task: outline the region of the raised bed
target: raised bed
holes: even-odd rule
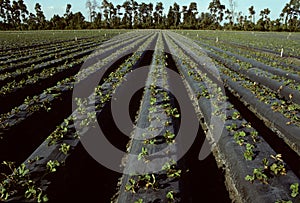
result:
[[[203,71],[211,78],[215,81],[219,81],[211,73],[214,69],[207,60],[201,62],[201,59],[205,59],[204,55],[193,58],[194,54],[190,53],[189,48],[185,45],[183,45],[184,39],[179,40],[181,37],[172,35],[173,40],[177,43],[172,46],[171,50],[176,50],[176,44],[180,46],[193,60],[187,59],[182,64],[183,55],[179,55],[181,60],[177,60],[178,64],[182,73],[187,80],[187,84],[191,91],[192,98],[195,98],[195,103],[198,107],[198,111],[201,116],[199,119],[204,118],[203,126],[207,129],[207,135],[211,142],[213,151],[220,167],[225,167],[227,187],[231,194],[231,198],[239,202],[275,202],[275,201],[291,199],[289,186],[295,182],[299,182],[299,178],[291,170],[287,170],[283,176],[273,177],[268,184],[257,183],[251,184],[244,179],[250,177],[246,175],[252,174],[252,170],[264,170],[267,168],[262,168],[262,160],[276,154],[272,148],[261,137],[259,142],[254,142],[253,138],[244,138],[244,132],[245,136],[251,133],[251,124],[248,128],[247,122],[241,116],[234,118],[239,114],[237,110],[229,110],[228,114],[225,120],[222,116],[216,117],[220,121],[213,124],[221,124],[211,127],[211,112],[207,110],[211,109],[211,103],[205,98],[199,97],[205,86],[205,82],[202,86],[194,85],[200,83],[194,75],[194,81],[190,71],[198,71],[203,79],[207,83],[209,79],[204,76]],[[249,151],[253,144],[255,157],[247,157]],[[192,63],[189,67],[198,67],[197,70],[186,68],[189,61],[195,61],[197,66]],[[220,132],[222,132],[220,139],[216,139]],[[237,84],[229,86],[234,88]],[[225,126],[221,125],[225,121]],[[249,162],[250,158],[254,161]],[[229,104],[225,106],[233,106]],[[246,148],[246,152],[242,150]],[[226,130],[223,129],[226,125]],[[205,66],[201,65],[205,63]]]

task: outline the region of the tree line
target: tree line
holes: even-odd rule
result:
[[[188,5],[181,6],[175,3],[168,8],[164,8],[163,2],[159,2],[155,4],[149,3],[139,3],[134,0],[127,0],[121,5],[115,5],[107,0],[103,0],[99,2],[96,0],[86,0],[86,8],[89,13],[87,20],[81,12],[72,13],[72,4],[67,4],[65,12],[63,16],[55,15],[49,20],[47,20],[40,4],[36,2],[35,9],[35,13],[29,12],[23,0],[0,0],[0,30],[31,30],[54,29],[99,29],[103,28],[108,29],[200,29],[214,29],[271,31],[300,31],[300,0],[292,0],[283,7],[282,11],[277,19],[270,19],[269,14],[272,12],[267,8],[258,12],[260,17],[256,22],[255,17],[256,12],[254,6],[250,6],[247,15],[236,11],[236,5],[234,0],[229,0],[229,4],[228,8],[218,0],[213,0],[210,2],[206,12],[199,13],[197,3],[193,2]]]

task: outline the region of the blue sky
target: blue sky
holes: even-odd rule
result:
[[[34,7],[37,2],[41,4],[45,15],[48,20],[55,14],[64,15],[66,6],[69,2],[72,6],[72,10],[73,13],[80,11],[87,17],[87,9],[85,8],[85,4],[86,0],[24,0],[30,12],[34,13]],[[265,8],[269,8],[271,11],[270,15],[271,19],[277,19],[281,11],[285,4],[289,2],[289,0],[235,0],[237,7],[236,11],[242,11],[244,15],[249,15],[248,9],[252,4],[256,12],[256,19],[258,19],[260,11]],[[175,0],[180,6],[187,5],[187,6],[192,2],[197,2],[198,7],[198,11],[202,12],[207,10],[210,0],[193,0],[195,1]],[[165,0],[161,0],[163,3],[165,9],[164,12],[168,12],[169,8],[175,1]],[[108,0],[115,5],[121,4],[126,0]],[[138,0],[137,3],[143,2],[148,3],[152,2],[155,5],[157,1],[145,0]],[[227,7],[228,3],[228,0],[221,0],[221,3]],[[102,0],[96,0],[101,4]]]

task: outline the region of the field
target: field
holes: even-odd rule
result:
[[[246,32],[220,31],[150,30],[129,31],[123,30],[86,30],[82,31],[50,31],[0,32],[0,162],[0,201],[63,202],[152,202],[300,202],[299,188],[300,176],[300,33]]]

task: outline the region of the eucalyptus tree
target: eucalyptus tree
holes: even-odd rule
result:
[[[140,3],[138,8],[139,14],[139,21],[140,27],[146,27],[147,23],[148,9],[148,4],[147,4],[143,2],[141,4]]]
[[[23,0],[18,0],[18,5],[19,9],[22,19],[21,18],[22,23],[25,23],[27,19],[27,16],[29,13],[27,9],[27,7]],[[23,27],[22,29],[25,27],[22,25],[20,26]]]
[[[64,19],[66,23],[66,25],[69,29],[73,26],[70,26],[71,21],[70,23],[73,13],[72,15],[71,9],[72,5],[71,4],[67,4],[66,9],[64,16]]]
[[[131,2],[128,0],[127,0],[123,3],[122,7],[124,8],[125,12],[124,17],[123,15],[122,23],[125,27],[126,28],[132,28],[132,14],[133,10],[132,12]]]
[[[214,20],[214,22],[218,27],[223,20],[224,14],[223,10],[224,11],[225,9],[225,5],[221,4],[220,0],[212,0],[210,3],[208,8]]]
[[[230,29],[232,29],[233,28],[234,20],[232,12],[228,9],[226,9],[225,11],[226,17],[225,15],[225,20],[229,20]]]
[[[285,5],[280,15],[281,19],[284,19],[284,29],[286,30],[293,31],[300,30],[300,9],[300,4],[299,0],[290,0],[290,2]]]
[[[173,6],[174,18],[174,26],[177,27],[178,27],[179,23],[180,23],[181,15],[180,10],[180,6],[175,2]]]
[[[187,24],[188,18],[188,7],[186,6],[182,6],[182,8],[181,12],[183,15],[183,25]]]
[[[163,9],[164,9],[163,4],[162,2],[157,2],[156,6],[155,7],[155,15],[154,13],[156,20],[155,19],[156,23],[156,26],[160,27],[158,26],[162,25]]]
[[[188,9],[189,17],[189,25],[192,26],[196,24],[196,16],[198,13],[197,7],[197,3],[195,2],[191,2],[189,6],[189,11]]]
[[[40,4],[38,3],[36,3],[35,8],[36,14],[36,18],[38,26],[38,29],[45,29],[46,27],[46,18],[43,12]]]
[[[249,19],[250,17],[252,21],[255,25],[255,13],[256,13],[254,9],[254,6],[253,6],[249,7],[248,11],[249,9],[249,15],[250,13]]]
[[[107,0],[103,0],[101,6],[102,11],[103,13],[105,28],[109,28],[110,24],[110,21],[109,23],[111,15],[110,12],[110,4]]]
[[[146,20],[147,28],[152,28],[153,26],[153,18],[152,14],[154,9],[154,7],[152,3],[149,3],[147,7],[147,15]]]
[[[20,16],[21,18],[21,13],[19,7],[19,5],[17,1],[13,1],[11,7],[11,11],[12,23],[12,27],[15,29],[20,29],[21,21]]]
[[[271,11],[267,8],[262,10],[261,9],[260,14],[261,18],[258,21],[256,26],[258,30],[269,30],[270,28],[270,23],[271,25],[270,18],[267,16],[269,15]]]
[[[175,23],[174,24],[175,20],[175,17],[173,9],[172,5],[171,7],[170,5],[169,10],[167,16],[167,28],[171,28]]]
[[[4,15],[5,15],[4,20],[4,24],[5,22],[8,26],[9,27],[12,23],[12,9],[10,0],[5,0],[3,1]]]

